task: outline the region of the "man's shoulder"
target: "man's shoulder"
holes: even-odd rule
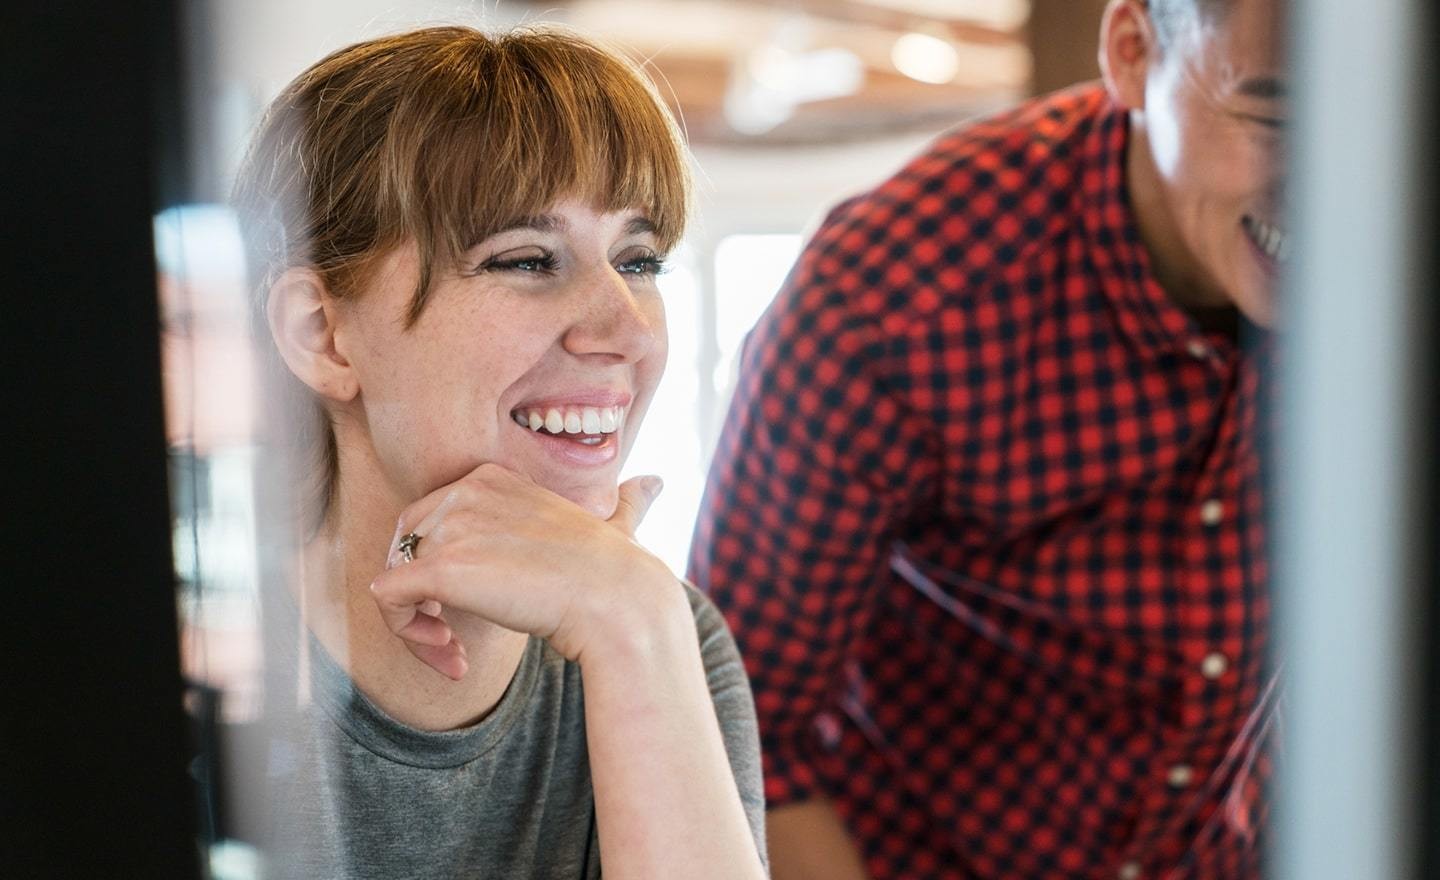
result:
[[[1047,262],[1057,259],[1073,236],[1085,234],[1084,181],[1114,159],[1109,146],[1119,112],[1099,85],[1085,84],[1026,102],[1000,114],[964,124],[943,135],[878,187],[837,205],[811,240],[776,303],[759,326],[757,338],[776,342],[776,357],[811,359],[820,351],[848,361],[871,363],[888,352],[891,363],[904,364],[896,350],[911,340],[923,340],[943,325],[971,326],[970,315],[1001,297],[1053,295],[1053,287],[1039,282]]]
[[[1055,214],[1078,189],[1076,182],[1090,156],[1089,143],[1098,125],[1116,111],[1102,87],[1093,82],[1032,99],[992,116],[966,122],[941,135],[891,177],[867,193],[850,200],[839,213],[863,215],[871,211],[892,211],[901,216],[932,217],[980,212],[992,215],[1027,212]],[[1035,211],[1043,197],[1049,211]]]
[[[1105,124],[1118,112],[1098,84],[1085,84],[1032,100],[997,115],[968,123],[943,135],[882,184],[837,206],[812,240],[801,264],[793,309],[841,314],[844,326],[899,325],[909,316],[926,323],[935,308],[972,305],[1013,266],[1033,264],[1036,255],[1056,253],[1063,238],[1076,233],[1083,223],[1082,178],[1100,161],[1096,147]]]

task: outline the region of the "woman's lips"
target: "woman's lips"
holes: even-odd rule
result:
[[[592,467],[611,463],[619,456],[620,442],[632,396],[627,391],[596,389],[575,389],[558,396],[532,398],[514,408],[510,414],[519,429],[524,431],[550,456],[569,466]]]
[[[617,458],[620,447],[618,433],[587,433],[583,432],[554,434],[543,430],[533,430],[528,427],[517,424],[517,430],[522,431],[549,456],[568,466],[595,467],[609,464]]]

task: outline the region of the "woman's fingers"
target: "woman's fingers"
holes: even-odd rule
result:
[[[429,600],[423,603],[398,604],[382,601],[377,592],[377,604],[387,625],[406,645],[413,655],[442,674],[456,680],[462,678],[468,668],[464,648],[446,622],[438,617],[419,610],[431,605],[438,607],[439,603]]]
[[[417,558],[414,562],[397,566],[380,573],[371,585],[371,590],[386,625],[393,632],[403,637],[416,621],[427,618],[445,625],[439,618],[422,613],[422,607],[448,604],[441,592],[443,578],[424,560]],[[421,623],[421,631],[425,631],[425,625]]]
[[[459,641],[453,639],[445,645],[437,646],[407,642],[407,646],[415,657],[442,674],[453,680],[460,680],[468,670],[468,661],[463,646]]]
[[[645,475],[629,479],[619,486],[619,499],[616,509],[609,522],[628,535],[633,537],[653,502],[663,488],[663,482],[660,477],[653,475]]]
[[[445,621],[433,615],[417,611],[409,622],[396,631],[396,634],[407,641],[434,646],[443,646],[452,640],[453,633]]]
[[[434,533],[446,515],[459,501],[459,489],[452,484],[434,492],[411,505],[403,512],[387,555],[387,568],[393,568],[404,561],[399,545],[406,535],[413,534],[419,537],[422,545],[424,538]],[[412,555],[418,556],[421,551],[421,544],[416,544]],[[410,522],[416,523],[411,527]]]
[[[619,535],[580,508],[525,478],[492,463],[412,504],[402,513],[387,568],[378,574],[370,587],[386,627],[404,641],[415,656],[452,679],[464,675],[464,656],[441,612],[447,610],[478,616],[510,629],[578,645],[591,627],[598,602],[583,588],[586,583],[625,583],[636,570],[635,558],[649,558],[630,541],[664,484],[657,476],[639,476],[619,485],[616,510],[607,522]],[[403,537],[411,533],[419,537],[406,545],[412,553],[399,552]]]

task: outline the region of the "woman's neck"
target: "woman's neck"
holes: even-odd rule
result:
[[[498,703],[519,665],[528,637],[473,616],[449,612],[443,614],[458,638],[465,646],[470,670],[461,681],[451,681],[415,658],[383,622],[368,586],[384,567],[400,506],[376,494],[341,489],[318,533],[304,546],[298,599],[310,630],[370,700],[393,718],[421,730],[449,730],[473,724],[489,713]]]

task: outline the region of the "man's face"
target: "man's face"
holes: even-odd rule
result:
[[[1210,22],[1193,22],[1180,27],[1149,71],[1146,84],[1144,123],[1161,184],[1161,196],[1203,296],[1212,305],[1232,303],[1250,320],[1264,327],[1274,324],[1276,278],[1289,246],[1282,222],[1282,201],[1286,170],[1284,139],[1287,109],[1282,3],[1278,0],[1233,0],[1229,12]]]

